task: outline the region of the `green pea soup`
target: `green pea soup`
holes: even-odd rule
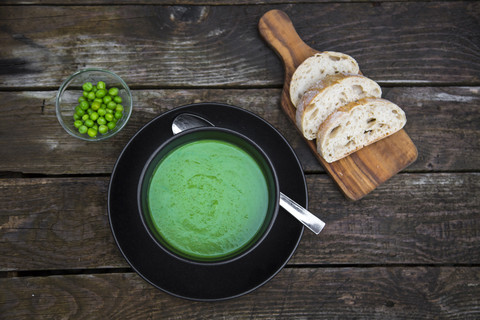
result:
[[[158,241],[170,251],[182,257],[199,261],[216,261],[233,257],[244,252],[260,239],[267,229],[275,211],[275,184],[273,174],[265,158],[250,145],[238,137],[223,133],[217,139],[215,133],[212,138],[208,133],[202,138],[188,139],[174,147],[165,154],[159,154],[150,171],[150,176],[144,188],[144,208],[147,225]]]

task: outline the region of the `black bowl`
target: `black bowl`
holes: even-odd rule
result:
[[[209,264],[222,263],[228,263],[240,258],[255,249],[268,234],[277,217],[279,205],[279,188],[277,175],[272,163],[266,154],[255,142],[243,135],[230,129],[214,127],[202,127],[185,131],[174,136],[163,143],[153,154],[147,162],[141,175],[138,191],[139,209],[144,224],[147,231],[163,250],[177,258],[192,263],[205,263]],[[213,140],[222,141],[233,144],[249,154],[257,164],[266,180],[269,193],[268,205],[265,218],[257,233],[253,237],[250,241],[237,250],[228,255],[216,257],[200,259],[194,256],[189,256],[180,252],[170,245],[155,228],[150,211],[148,207],[147,198],[150,181],[159,163],[171,152],[182,145],[199,140]],[[248,201],[248,199],[243,199],[243,201]]]

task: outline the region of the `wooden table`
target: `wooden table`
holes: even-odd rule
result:
[[[72,0],[22,1],[4,0],[0,6],[0,319],[154,319],[158,318],[399,319],[480,319],[480,3],[475,1],[384,1],[380,2],[314,1],[300,4],[290,1],[219,0],[144,0],[132,1]],[[154,117],[181,104],[212,101],[238,105],[266,119],[284,135],[300,158],[307,179],[310,209],[328,224],[318,237],[306,231],[294,256],[280,273],[260,289],[239,298],[221,302],[205,303],[175,298],[149,285],[130,268],[115,245],[107,217],[107,189],[112,168],[123,147],[139,128]],[[325,172],[279,106],[284,71],[278,58],[259,36],[257,22],[271,8],[287,12],[305,43],[319,50],[341,51],[356,57],[364,74],[380,83],[386,98],[400,105],[407,113],[406,130],[420,151],[417,161],[357,202],[348,201]],[[130,121],[123,131],[107,142],[91,143],[72,138],[60,126],[55,116],[54,100],[58,87],[69,74],[89,66],[110,69],[125,79],[133,91],[134,110]]]

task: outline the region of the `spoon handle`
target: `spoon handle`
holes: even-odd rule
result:
[[[310,212],[301,206],[284,194],[280,192],[280,200],[279,205],[291,214],[297,219],[304,225],[316,234],[319,234],[325,226],[325,223]]]

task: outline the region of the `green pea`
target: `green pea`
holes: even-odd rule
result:
[[[74,123],[75,128],[77,128],[77,129],[84,124],[83,123],[81,120],[76,120]]]
[[[95,137],[99,133],[104,134],[115,128],[118,121],[123,117],[124,107],[122,104],[122,99],[119,95],[119,89],[115,87],[108,89],[105,81],[97,81],[99,82],[95,85],[90,82],[85,82],[82,86],[83,91],[78,100],[78,104],[74,109],[73,120],[73,124],[81,134],[87,133],[90,137]]]
[[[92,137],[92,138],[97,136],[97,130],[96,130],[93,128],[88,128],[87,134],[91,137]]]
[[[116,123],[112,121],[113,122],[108,122],[107,126],[108,128],[108,129],[112,130],[116,127]]]
[[[86,110],[90,107],[90,104],[86,101],[81,101],[80,104],[80,108],[85,111]]]
[[[95,93],[97,98],[103,98],[107,93],[105,89],[100,89]]]
[[[92,90],[93,86],[91,82],[87,82],[85,83],[84,83],[82,87],[84,91],[87,91],[88,92]]]
[[[109,109],[113,109],[111,110],[115,109],[117,104],[113,101],[111,101],[107,104],[107,108]]]
[[[94,121],[96,121],[99,117],[98,113],[97,112],[93,112],[90,116],[90,119]]]
[[[108,94],[111,96],[117,96],[119,91],[118,88],[114,87],[113,87],[108,90]]]
[[[88,128],[84,125],[80,126],[78,129],[79,133],[83,134],[87,132]]]
[[[77,107],[76,110],[76,114],[81,117],[81,115],[82,117],[85,113],[86,112],[79,107]]]
[[[107,104],[111,101],[112,101],[112,97],[109,95],[107,95],[103,97],[103,101],[106,105]]]
[[[106,113],[104,118],[109,122],[110,122],[114,119],[114,115],[110,113]]]
[[[108,128],[105,124],[101,124],[103,125],[100,125],[98,131],[102,134],[104,134],[108,132]]]
[[[97,84],[97,88],[100,89],[105,89],[106,87],[106,86],[105,82],[101,81],[100,80]]]
[[[97,119],[97,123],[100,125],[105,125],[107,122],[105,118],[104,117],[100,117]]]
[[[90,128],[93,127],[94,123],[93,120],[89,119],[85,120],[85,124],[84,122],[85,126],[86,126]]]
[[[91,109],[94,111],[96,111],[100,109],[101,105],[102,104],[97,101],[94,101],[91,106]]]

